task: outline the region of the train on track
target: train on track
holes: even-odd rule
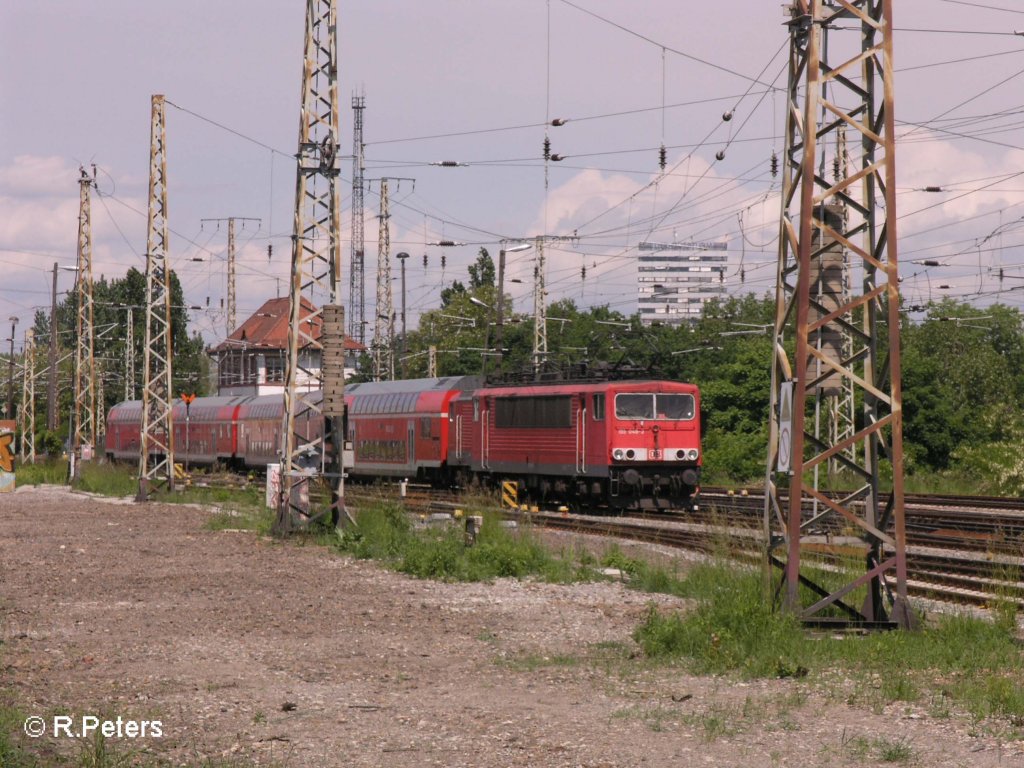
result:
[[[352,479],[408,478],[456,488],[516,481],[521,495],[539,503],[559,502],[579,508],[638,509],[689,509],[698,494],[702,462],[699,389],[693,384],[660,380],[566,381],[506,386],[488,385],[478,376],[451,377],[350,384],[346,386],[347,438],[353,448],[354,464],[346,470]],[[265,470],[267,464],[278,462],[285,403],[281,394],[258,396],[224,396],[196,398],[187,411],[184,402],[175,403],[172,416],[176,460],[193,466],[219,464],[238,469]],[[107,419],[105,454],[114,461],[139,459],[142,406],[140,400],[115,404]],[[296,430],[311,441],[319,437],[323,424],[315,417],[300,422]]]

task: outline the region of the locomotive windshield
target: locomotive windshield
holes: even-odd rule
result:
[[[615,399],[615,407],[616,417],[622,419],[638,419],[689,420],[694,417],[694,399],[692,395],[675,393],[669,394],[661,393],[657,394],[639,393],[619,393]]]

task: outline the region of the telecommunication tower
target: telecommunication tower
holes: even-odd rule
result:
[[[310,479],[322,476],[331,486],[330,518],[335,526],[349,517],[344,505],[343,453],[345,432],[344,395],[344,308],[339,304],[340,271],[339,120],[337,100],[337,0],[306,0],[303,68],[291,262],[290,313],[284,399],[284,422],[281,437],[281,480],[274,532],[281,536],[320,517],[311,512],[309,498]],[[323,423],[322,434],[313,424]]]
[[[174,486],[174,455],[172,415],[173,350],[172,345],[170,271],[168,245],[166,132],[164,95],[153,95],[151,101],[151,136],[146,264],[145,341],[143,366],[142,415],[138,501],[145,501],[157,487],[164,486],[171,491]]]
[[[72,449],[77,460],[73,462],[75,480],[80,476],[80,466],[84,446],[95,447],[97,435],[96,424],[96,384],[92,252],[91,207],[90,190],[95,187],[95,166],[92,176],[80,167],[80,208],[78,238],[76,284],[77,307],[76,320],[76,347],[75,352],[73,434]]]
[[[365,105],[365,95],[361,94],[352,96],[353,120],[353,164],[352,187],[352,229],[350,279],[349,335],[365,346],[366,327],[365,308],[365,274],[364,270],[365,258],[364,213],[364,177],[365,167],[363,133],[363,124]]]
[[[913,619],[907,600],[900,363],[891,0],[797,0],[789,6],[790,57],[772,381],[771,427],[766,478],[765,517],[769,563],[782,569],[781,589],[784,607],[808,623],[911,626]],[[801,562],[806,537],[833,522],[857,532],[863,548],[864,569],[839,588],[820,584]],[[808,431],[806,415],[813,399],[839,395],[844,386],[851,386],[863,405],[860,429],[837,443]],[[853,173],[842,170],[834,183],[816,170],[818,155],[841,124],[857,134]],[[808,473],[835,457],[855,488],[836,499],[808,486]],[[838,285],[843,248],[855,259],[862,289],[845,294],[829,287],[830,301],[819,300],[815,284]],[[881,460],[891,465],[892,491],[887,500],[880,498]],[[830,27],[860,26],[858,38],[835,36],[823,44]],[[845,601],[857,589],[865,594],[859,608]],[[852,338],[852,350],[843,351],[842,334]],[[892,594],[890,609],[882,598]],[[788,497],[779,492],[788,484]]]

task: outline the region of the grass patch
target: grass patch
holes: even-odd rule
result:
[[[68,471],[68,464],[66,460],[48,459],[39,461],[35,463],[17,462],[15,468],[15,481],[17,486],[37,486],[43,484],[51,484],[62,485],[67,483]]]
[[[341,551],[359,558],[379,560],[390,568],[416,577],[450,581],[487,581],[496,578],[533,576],[553,583],[567,583],[594,578],[589,566],[576,559],[552,552],[527,528],[508,529],[500,525],[497,516],[485,514],[485,521],[475,546],[466,546],[463,529],[457,522],[445,525],[417,527],[400,506],[387,503],[370,507],[360,512],[357,527],[343,532],[335,539],[335,546]]]
[[[737,674],[743,677],[806,677],[819,680],[835,670],[856,684],[847,703],[881,707],[896,702],[931,702],[932,707],[947,712],[952,704],[979,720],[997,717],[1013,723],[1024,723],[1024,651],[1015,636],[1015,623],[1007,617],[991,622],[961,614],[941,615],[922,631],[878,633],[840,638],[808,634],[791,615],[775,611],[763,597],[760,574],[727,564],[697,565],[680,583],[678,593],[696,599],[697,607],[686,614],[664,612],[652,605],[633,635],[649,659],[682,663],[696,673]]]

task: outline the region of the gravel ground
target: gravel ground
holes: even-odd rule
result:
[[[958,717],[934,718],[923,708],[901,705],[875,710],[847,706],[841,680],[829,691],[807,681],[756,681],[689,676],[674,668],[652,667],[636,656],[631,633],[651,599],[615,583],[561,586],[504,580],[491,584],[446,584],[414,580],[315,546],[276,542],[247,532],[205,530],[206,510],[174,505],[119,503],[46,487],[0,496],[0,552],[2,556],[2,696],[24,714],[161,721],[161,738],[112,739],[118,749],[152,753],[181,765],[221,759],[228,765],[339,766],[697,766],[812,766],[893,764],[883,748],[904,745],[913,766],[1024,766],[1024,746],[1004,741]],[[75,754],[82,742],[48,733],[30,744],[40,754]],[[656,602],[686,607],[665,596]]]

